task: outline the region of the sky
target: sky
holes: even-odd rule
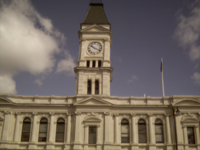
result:
[[[162,87],[160,67],[161,63],[161,57],[163,57],[163,67],[165,96],[182,95],[200,95],[200,1],[196,0],[110,0],[102,0],[107,18],[111,25],[111,29],[113,34],[111,52],[111,66],[113,69],[111,87],[111,96],[119,96],[128,97],[133,96],[137,97],[150,96],[162,97]],[[32,95],[49,96],[53,95],[58,96],[71,96],[75,95],[76,76],[73,69],[76,65],[78,59],[79,47],[78,31],[80,30],[80,25],[83,21],[89,8],[89,4],[91,0],[61,0],[57,1],[53,0],[38,0],[26,1],[22,0],[6,1],[0,0],[0,94]]]

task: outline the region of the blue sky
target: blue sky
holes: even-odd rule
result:
[[[160,60],[163,56],[163,61],[165,92],[165,96],[180,95],[200,95],[200,2],[197,0],[150,0],[103,0],[105,13],[111,25],[111,29],[113,33],[113,38],[111,50],[111,65],[114,69],[112,75],[113,80],[111,84],[111,96],[145,96],[162,96],[162,90],[160,66]],[[84,19],[89,8],[90,0],[61,0],[57,1],[53,0],[48,0],[20,1],[1,1],[0,6],[0,94],[6,94],[29,95],[43,95],[70,96],[75,95],[75,76],[73,69],[76,65],[78,59],[79,45],[78,32],[80,29],[80,24]]]

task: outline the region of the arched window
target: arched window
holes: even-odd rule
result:
[[[98,95],[99,93],[99,81],[97,80],[95,80],[95,94]]]
[[[139,139],[139,143],[147,143],[146,127],[146,123],[145,120],[141,119],[138,121],[138,129]]]
[[[163,143],[164,142],[163,133],[163,124],[161,120],[160,119],[156,119],[155,124],[155,131],[156,143]]]
[[[47,134],[48,122],[46,118],[42,118],[40,121],[39,134],[39,136],[38,141],[41,142],[46,142],[47,138]]]
[[[129,143],[129,123],[127,119],[123,119],[121,123],[121,143]]]
[[[88,80],[87,87],[87,94],[91,94],[92,88],[92,84],[91,80]]]
[[[64,142],[64,135],[65,127],[65,123],[64,119],[60,118],[60,120],[59,118],[57,122],[56,135],[56,142]]]
[[[21,140],[23,142],[29,142],[30,136],[30,132],[31,122],[30,118],[25,118],[23,121],[22,133]]]

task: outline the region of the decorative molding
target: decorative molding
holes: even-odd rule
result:
[[[132,118],[133,117],[138,116],[134,113],[131,113]]]
[[[112,114],[109,112],[104,112],[105,117],[106,116],[110,116]]]
[[[38,114],[38,112],[32,112],[33,117],[34,116],[37,116]]]
[[[81,112],[74,112],[74,115],[78,116],[81,115]]]

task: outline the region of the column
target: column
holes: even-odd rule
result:
[[[166,122],[167,136],[167,144],[171,144],[171,136],[170,125],[169,118],[169,114],[167,114],[166,117]]]
[[[6,111],[4,113],[4,124],[2,136],[2,141],[9,141],[9,138],[10,134],[9,136],[10,124],[10,112]]]
[[[36,143],[38,142],[39,127],[38,114],[34,112],[33,115],[32,131],[31,134],[31,142],[29,146],[29,149],[36,149],[37,147]]]
[[[92,68],[93,61],[91,59],[90,62],[90,68]]]
[[[33,122],[32,133],[31,142],[36,143],[38,140],[39,124],[38,119],[38,114],[37,113],[33,113]]]
[[[49,134],[49,138],[48,142],[50,143],[54,143],[55,141],[56,126],[56,124],[58,122],[54,122],[55,117],[54,114],[55,113],[50,113],[50,123]]]
[[[195,125],[195,129],[196,139],[196,144],[198,145],[197,149],[200,150],[200,145],[199,132],[199,125]]]
[[[136,129],[136,123],[135,119],[136,115],[135,114],[131,114],[132,118],[131,117],[132,125],[132,144],[136,144],[138,140],[137,141],[138,135],[138,133]]]
[[[103,114],[105,114],[105,136],[104,134],[105,138],[104,137],[105,141],[105,144],[110,144],[111,142],[111,136],[112,128],[110,128],[111,124],[110,125],[111,116],[109,112]]]
[[[65,140],[64,138],[65,142],[64,140],[65,146],[64,150],[67,149],[65,150],[69,150],[70,149],[71,139],[71,114],[69,113],[65,114],[67,115],[67,125],[65,129]]]
[[[156,149],[155,144],[155,126],[153,120],[153,114],[149,114],[149,130],[147,132],[149,131],[149,150],[155,150]]]
[[[98,60],[96,60],[95,67],[98,68]]]
[[[96,94],[95,93],[95,79],[93,79],[91,80],[92,84],[92,95]]]
[[[99,81],[99,95],[102,95],[102,83],[100,78]]]
[[[175,114],[175,121],[176,125],[177,139],[178,150],[180,150],[184,149],[183,142],[184,138],[182,124],[181,125],[181,120],[182,116],[178,114]]]
[[[74,143],[76,144],[80,144],[80,128],[81,124],[80,121],[81,113],[79,112],[75,112],[75,139]]]
[[[21,113],[20,112],[16,112],[16,116],[15,129],[14,138],[14,142],[19,142],[20,140],[21,135],[22,133],[22,129],[21,131],[23,124],[23,119],[21,122]]]
[[[117,114],[114,114],[114,117],[115,121],[114,119],[115,123],[115,144],[120,144],[120,140],[121,134],[120,136],[119,122],[119,114],[115,113]]]
[[[136,121],[136,114],[131,114],[131,118],[132,116],[131,120],[132,124],[131,128],[132,130],[131,129],[132,141],[131,140],[132,145],[131,150],[138,150],[138,125]]]
[[[155,144],[155,129],[153,121],[153,115],[151,114],[149,114],[149,132],[150,136],[149,137],[150,139],[149,140],[150,144]]]
[[[70,144],[71,130],[71,114],[68,114],[67,123],[67,128],[66,132],[67,134],[66,143]]]
[[[102,144],[101,135],[102,132],[101,131],[100,125],[97,125],[97,144]]]
[[[81,117],[81,113],[79,112],[75,112],[75,128],[74,143],[74,149],[81,149],[80,137],[81,133],[80,134],[81,129],[80,131],[81,126],[81,122],[80,121]]]

